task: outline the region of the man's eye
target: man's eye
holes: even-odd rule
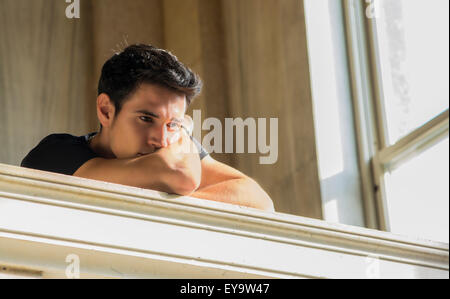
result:
[[[142,121],[150,123],[153,122],[153,119],[149,117],[143,116],[140,117],[140,118]]]

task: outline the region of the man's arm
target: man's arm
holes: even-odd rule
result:
[[[135,158],[121,159],[113,159],[95,158],[88,161],[81,166],[73,175],[80,177],[131,186],[155,190],[174,194],[185,195],[190,194],[200,186],[201,176],[201,166],[198,152],[187,135],[183,134],[183,137],[176,143],[161,149],[151,154]],[[182,149],[187,146],[191,148],[191,152]]]
[[[268,194],[252,179],[235,169],[227,165],[217,161],[208,155],[201,161],[202,169],[202,179],[199,188],[188,196],[204,199],[222,202],[251,207],[267,211],[274,211],[274,206],[272,201]]]

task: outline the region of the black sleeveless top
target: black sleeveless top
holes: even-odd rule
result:
[[[94,132],[83,136],[75,136],[68,134],[52,134],[46,137],[34,148],[30,151],[26,157],[22,160],[21,165],[23,167],[59,173],[68,175],[72,175],[85,163],[89,160],[100,156],[95,153],[89,146],[88,141],[98,133]],[[198,149],[201,160],[208,154],[198,141],[191,136],[191,138]]]

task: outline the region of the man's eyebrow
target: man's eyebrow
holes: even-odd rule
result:
[[[136,112],[136,113],[140,113],[151,116],[157,118],[158,118],[160,117],[156,114],[152,112],[145,110],[139,110],[137,111]]]
[[[137,111],[136,112],[136,113],[140,113],[154,117],[158,119],[159,119],[159,116],[156,114],[152,112],[145,110],[139,110]],[[182,123],[182,119],[174,117],[173,119],[172,117],[172,121],[174,121]]]

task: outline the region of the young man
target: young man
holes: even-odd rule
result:
[[[252,179],[235,169],[217,161],[210,157],[197,141],[187,134],[185,112],[190,103],[201,91],[202,83],[198,76],[180,62],[170,52],[147,45],[132,45],[120,53],[115,55],[104,64],[98,88],[97,107],[97,115],[101,125],[100,132],[78,137],[67,134],[52,134],[43,139],[23,160],[21,166],[149,189],[251,207],[268,211],[274,211],[272,200],[262,188]]]

